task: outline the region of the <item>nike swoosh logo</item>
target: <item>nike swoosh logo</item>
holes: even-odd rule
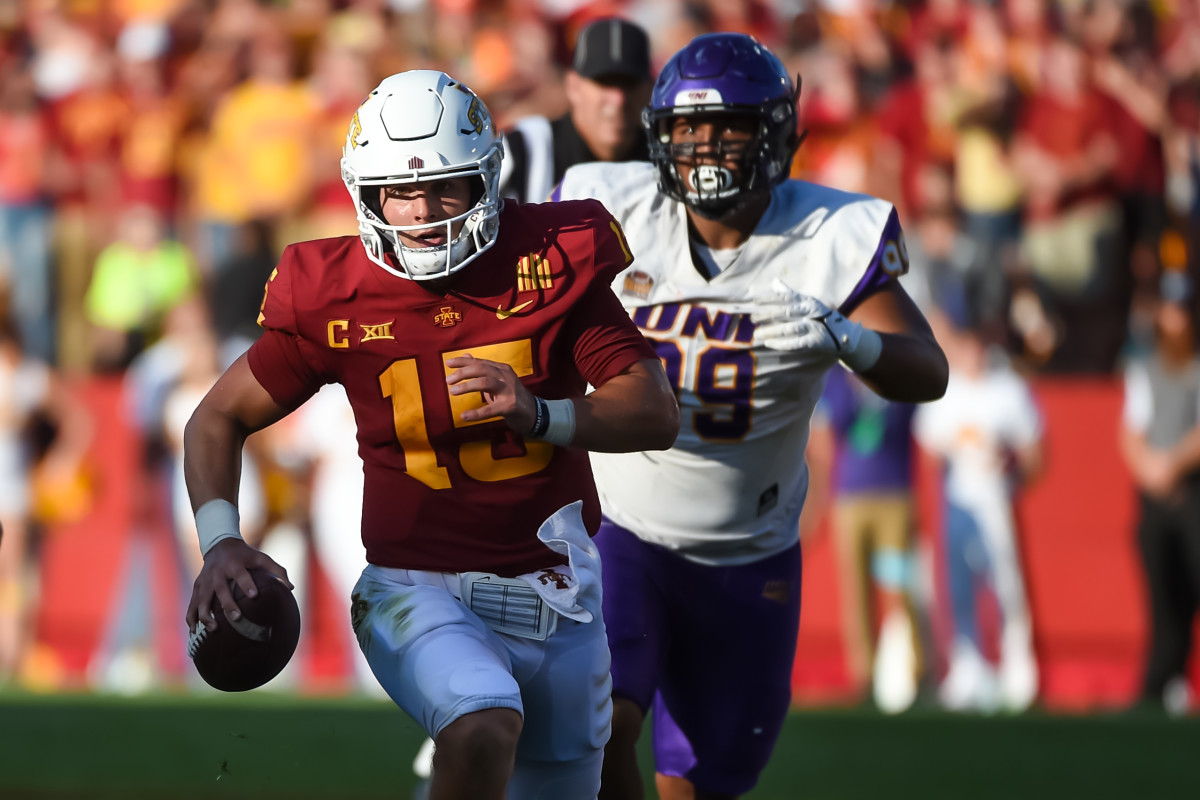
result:
[[[530,300],[506,310],[502,306],[498,306],[496,312],[496,317],[501,320],[506,319],[512,315],[520,311],[534,302],[535,301]]]

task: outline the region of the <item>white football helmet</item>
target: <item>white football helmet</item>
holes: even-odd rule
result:
[[[360,237],[369,259],[394,275],[417,280],[442,278],[460,270],[496,243],[501,202],[498,191],[503,150],[486,106],[469,88],[440,71],[415,70],[391,75],[369,94],[352,118],[341,160],[342,177],[356,207]],[[393,226],[383,219],[379,186],[480,175],[481,179],[477,200],[467,212],[436,224],[446,226],[448,244],[424,248],[412,248],[402,245],[399,232],[428,229],[430,225]],[[458,236],[453,236],[453,226],[462,223]],[[395,256],[394,264],[387,259],[388,250]]]

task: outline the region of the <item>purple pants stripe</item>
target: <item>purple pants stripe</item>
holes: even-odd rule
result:
[[[653,745],[658,773],[686,778],[703,791],[741,795],[753,788],[772,751],[790,703],[792,673],[800,611],[801,557],[799,544],[778,555],[747,565],[716,567],[694,564],[658,546],[643,542],[605,518],[595,538],[603,561],[604,613],[611,652],[614,695],[629,698],[645,710],[653,709]]]

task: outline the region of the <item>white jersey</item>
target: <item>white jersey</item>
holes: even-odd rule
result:
[[[952,370],[945,394],[941,399],[919,407],[915,418],[914,433],[922,447],[942,457],[946,463],[946,492],[948,499],[968,508],[983,504],[990,508],[998,506],[1009,508],[1011,477],[1006,468],[1009,452],[1029,447],[1040,439],[1042,431],[1041,417],[1027,383],[1006,364],[995,364],[978,378],[967,377]]]
[[[791,179],[773,190],[769,208],[740,252],[709,280],[694,265],[685,206],[657,191],[657,170],[651,163],[623,163],[596,163],[572,167],[552,196],[554,200],[593,197],[601,200],[623,227],[636,262],[616,279],[612,287],[645,335],[654,343],[680,399],[681,429],[674,447],[666,452],[590,454],[604,514],[646,541],[666,546],[697,562],[712,564],[748,563],[778,553],[797,542],[797,523],[809,482],[804,456],[810,418],[832,361],[814,361],[811,355],[752,347],[754,298],[771,288],[774,279],[845,312],[907,269],[902,234],[890,203]]]

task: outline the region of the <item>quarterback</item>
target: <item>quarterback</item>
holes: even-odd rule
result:
[[[786,178],[797,145],[797,89],[778,58],[748,35],[723,33],[698,36],[665,64],[643,116],[652,163],[578,165],[567,172],[553,199],[596,197],[619,219],[639,260],[619,274],[612,285],[634,321],[653,340],[681,404],[681,430],[676,444],[667,452],[592,457],[605,520],[596,538],[604,564],[604,608],[613,662],[614,715],[601,796],[626,800],[643,796],[634,748],[645,716],[652,708],[657,784],[661,798],[731,798],[750,790],[769,758],[790,700],[790,679],[799,620],[801,561],[797,524],[809,481],[804,459],[809,421],[828,371],[840,362],[888,400],[927,401],[941,397],[947,381],[947,363],[926,322],[895,279],[907,270],[906,248],[894,208],[884,201]]]
[[[501,202],[497,190],[502,150],[487,109],[471,90],[441,72],[420,70],[391,75],[369,94],[352,119],[341,159],[343,178],[357,208],[361,236],[291,244],[268,282],[259,321],[265,333],[216,383],[189,420],[185,436],[185,473],[205,559],[186,614],[188,626],[212,626],[215,612],[238,618],[229,581],[255,595],[247,568],[260,566],[287,580],[284,568],[240,539],[235,502],[241,448],[247,436],[291,413],[326,383],[341,383],[354,411],[363,475],[362,537],[368,563],[353,592],[351,618],[358,641],[375,676],[392,700],[424,726],[435,742],[433,797],[449,798],[595,798],[612,714],[597,553],[589,535],[600,525],[600,509],[585,451],[669,448],[678,430],[678,406],[658,359],[610,289],[610,283],[633,259],[620,227],[597,201],[541,206]]]

